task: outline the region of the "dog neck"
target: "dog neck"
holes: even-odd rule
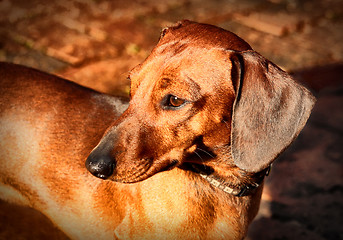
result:
[[[191,166],[194,172],[198,173],[200,176],[213,186],[220,189],[225,192],[232,195],[239,197],[250,195],[254,193],[261,184],[262,184],[265,177],[268,176],[271,168],[271,166],[270,166],[263,170],[259,172],[254,174],[254,177],[255,181],[249,184],[246,184],[242,186],[235,188],[231,187],[229,183],[224,179],[214,175],[213,173],[209,173],[202,170],[194,164],[191,165]]]

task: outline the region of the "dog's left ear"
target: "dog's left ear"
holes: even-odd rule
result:
[[[272,63],[253,51],[247,51],[245,52],[233,52],[231,56],[232,68],[232,79],[236,92],[235,102],[233,108],[231,142],[232,156],[235,164],[240,168],[249,172],[258,172],[269,166],[291,143],[297,136],[306,123],[315,102],[313,95],[304,87],[292,79],[288,74]]]

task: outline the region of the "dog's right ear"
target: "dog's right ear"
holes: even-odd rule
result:
[[[272,63],[254,51],[236,52],[233,51],[230,58],[232,63],[231,75],[236,94],[233,107],[231,131],[231,149],[234,162],[238,167],[249,172],[258,172],[266,168],[277,158],[280,153],[284,151],[297,136],[306,123],[315,102],[315,99],[309,91],[291,78],[288,74]]]

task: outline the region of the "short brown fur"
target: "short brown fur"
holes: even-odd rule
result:
[[[72,239],[243,239],[250,223],[258,211],[263,185],[259,180],[273,160],[292,142],[304,125],[314,104],[314,99],[310,92],[296,82],[279,68],[252,50],[247,43],[232,33],[210,25],[184,21],[172,27],[164,29],[159,42],[147,60],[131,71],[131,99],[128,109],[126,101],[90,90],[54,76],[21,66],[4,63],[0,64],[0,121],[1,125],[0,136],[0,192],[2,198],[31,206],[44,213]],[[199,175],[198,166],[210,176],[223,182],[232,189],[240,189],[258,182],[260,187],[242,196],[228,193],[212,185]],[[185,102],[177,107],[170,106],[170,96],[176,96]]]

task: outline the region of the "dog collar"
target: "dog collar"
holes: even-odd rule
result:
[[[213,174],[207,174],[203,171],[202,171],[193,164],[192,163],[192,167],[199,173],[199,175],[213,186],[220,189],[225,192],[232,195],[239,197],[250,195],[255,192],[257,188],[261,185],[265,177],[269,175],[271,167],[272,166],[270,166],[263,170],[255,174],[256,181],[250,184],[244,185],[243,187],[239,188],[233,188],[228,186],[229,184],[224,180],[214,176]]]

